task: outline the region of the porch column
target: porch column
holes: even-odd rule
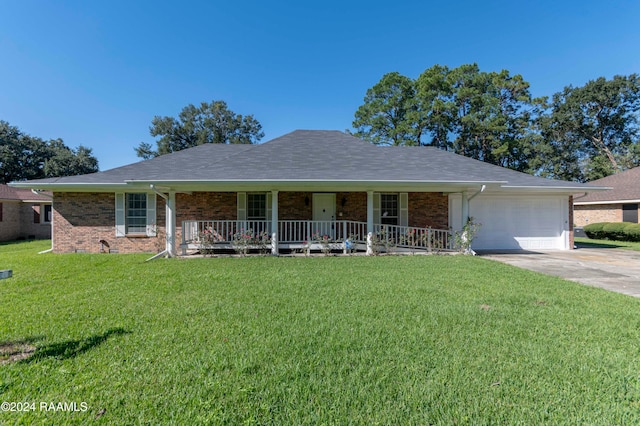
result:
[[[461,193],[462,197],[461,198],[461,220],[460,229],[464,229],[465,224],[466,225],[468,217],[469,217],[469,204],[468,195],[466,191],[465,191]]]
[[[175,192],[170,190],[168,199],[166,201],[166,205],[165,209],[166,215],[166,249],[168,256],[173,257],[176,255],[175,239],[176,233],[176,225],[175,202]]]
[[[271,249],[272,255],[279,255],[278,246],[278,196],[279,190],[271,190],[272,197],[271,198],[272,203],[271,210],[272,210],[271,227],[272,232],[271,237],[272,246]]]
[[[371,233],[374,232],[374,208],[373,191],[367,191],[367,233]]]

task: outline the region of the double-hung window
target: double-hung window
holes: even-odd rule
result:
[[[247,220],[255,220],[255,221],[267,219],[266,197],[266,193],[247,193]]]
[[[382,224],[393,225],[398,225],[399,212],[398,205],[398,194],[391,194],[381,193],[380,196],[380,219]]]
[[[152,193],[115,193],[115,229],[116,237],[135,236],[156,236],[156,195]]]
[[[126,234],[146,234],[147,216],[147,193],[126,193]]]

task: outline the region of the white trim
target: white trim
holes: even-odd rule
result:
[[[115,193],[115,237],[126,237],[126,230],[125,207],[125,193]]]
[[[380,193],[378,192],[374,192],[373,195],[373,211],[372,209],[373,217],[373,223],[375,224],[379,224],[381,219],[381,213],[380,209],[381,201]]]
[[[237,192],[237,220],[246,220],[247,218],[247,212],[246,203],[247,201],[246,192]]]
[[[272,193],[273,192],[268,192],[266,193],[265,202],[265,220],[269,221],[272,220],[273,214]],[[277,197],[277,191],[275,191]],[[277,214],[277,209],[276,211],[276,216]]]
[[[589,205],[601,205],[622,204],[633,204],[640,203],[640,199],[635,199],[637,200],[622,200],[604,201],[582,202],[573,202],[574,206]]]
[[[398,224],[401,226],[408,226],[408,193],[398,193],[398,213],[399,215],[398,220]]]

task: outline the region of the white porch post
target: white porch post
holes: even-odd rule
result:
[[[272,233],[271,238],[271,242],[272,246],[271,249],[272,255],[279,255],[278,246],[278,190],[272,190],[271,193],[272,195],[271,200],[272,204],[271,209],[272,210],[271,227]]]
[[[460,229],[464,229],[464,227],[466,224],[467,220],[469,216],[469,204],[468,195],[466,191],[465,191],[460,195],[462,195],[461,200],[461,220]]]
[[[373,191],[367,191],[367,230],[366,247],[367,245],[366,254],[371,255],[373,254],[372,243],[372,235],[374,231],[374,202]]]
[[[373,191],[367,191],[367,233],[371,233],[374,232],[374,208]]]
[[[171,191],[170,190],[168,199],[166,201],[166,205],[165,209],[166,215],[166,249],[168,256],[173,257],[176,255],[176,248],[175,244],[176,228],[175,200],[175,192]]]

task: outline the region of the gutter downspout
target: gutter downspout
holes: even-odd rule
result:
[[[486,187],[487,186],[483,184],[480,190],[470,197],[469,197],[467,201],[469,202],[470,201],[474,198],[481,193],[485,191]]]
[[[580,199],[585,197],[590,193],[586,192],[584,194],[578,197],[574,197],[573,200],[575,203],[575,200]]]
[[[31,192],[36,195],[41,196],[52,199],[52,203],[51,224],[50,222],[51,230],[51,248],[49,249],[38,252],[38,254],[42,254],[49,253],[53,251],[54,242],[53,223],[53,197],[52,195],[44,194],[41,192],[35,189],[31,189]]]

